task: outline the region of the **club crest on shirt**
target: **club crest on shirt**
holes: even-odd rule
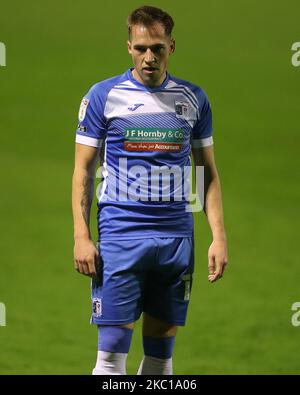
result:
[[[188,115],[189,106],[187,102],[179,101],[175,101],[175,109],[176,117],[185,119]]]
[[[82,122],[84,120],[86,113],[86,111],[89,101],[87,98],[83,98],[81,102],[78,116],[79,120],[79,122]]]
[[[101,317],[102,315],[102,300],[98,298],[93,298],[92,303],[93,301],[92,308],[92,312],[94,317]]]

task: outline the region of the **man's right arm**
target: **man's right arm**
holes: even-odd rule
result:
[[[72,204],[74,228],[74,259],[75,269],[82,274],[90,276],[96,275],[96,267],[98,260],[98,251],[91,237],[90,226],[90,212],[93,198],[95,170],[97,162],[99,158],[99,148],[89,146],[80,144],[75,144],[75,164],[72,183]]]

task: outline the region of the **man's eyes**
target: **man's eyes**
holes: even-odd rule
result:
[[[162,51],[165,48],[162,46],[157,46],[149,49],[153,50],[151,51],[155,53]],[[136,50],[142,53],[147,51],[147,48],[145,47],[135,47]]]

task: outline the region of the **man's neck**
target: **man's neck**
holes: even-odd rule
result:
[[[148,84],[145,84],[145,83],[140,77],[138,73],[135,68],[132,70],[132,74],[133,78],[137,80],[137,81],[150,88],[155,88],[161,86],[165,80],[167,76],[167,72],[164,73],[158,82],[152,85]]]

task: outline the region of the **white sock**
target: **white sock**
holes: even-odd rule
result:
[[[96,366],[93,370],[92,375],[126,375],[126,365],[127,353],[115,353],[103,351],[98,351]]]
[[[162,359],[149,356],[144,356],[144,357],[140,365],[137,375],[172,375],[173,373],[172,361],[172,357],[167,359]]]

